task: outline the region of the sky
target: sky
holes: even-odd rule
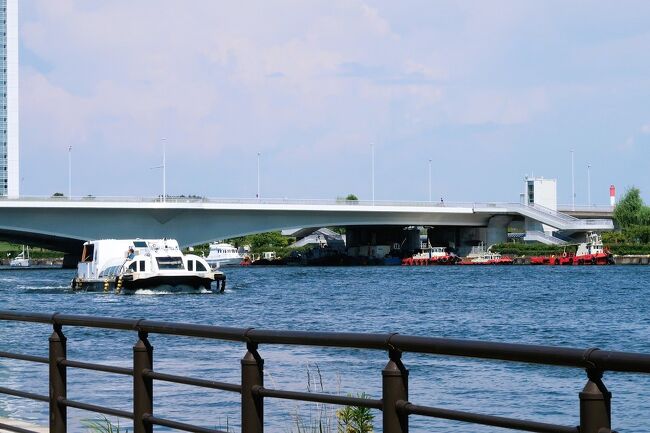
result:
[[[288,0],[228,2],[210,0],[19,0],[21,195],[45,195],[68,190],[68,149],[71,145],[73,196],[155,196],[162,193],[162,169],[163,142],[167,157],[167,194],[249,199],[257,194],[257,164],[259,152],[261,197],[331,199],[353,193],[363,200],[372,198],[372,147],[375,155],[375,199],[380,200],[428,200],[430,159],[432,199],[449,201],[518,201],[525,175],[558,179],[558,202],[571,203],[571,149],[574,153],[576,204],[587,204],[587,168],[590,164],[592,203],[607,204],[610,183],[622,194],[630,186],[639,187],[647,204],[650,196],[650,1],[437,1]]]

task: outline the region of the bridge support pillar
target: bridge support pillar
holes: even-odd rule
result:
[[[490,218],[487,229],[486,238],[486,245],[488,246],[500,243],[504,243],[507,242],[507,231],[508,227],[512,220],[512,217],[505,215],[497,215]]]

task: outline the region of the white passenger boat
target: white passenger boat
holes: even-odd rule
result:
[[[25,248],[24,244],[23,246],[22,253],[18,255],[10,261],[10,266],[13,267],[28,267],[32,264],[31,263],[29,255],[29,247]]]
[[[228,243],[223,243],[215,242],[210,244],[210,249],[209,254],[206,258],[206,260],[213,269],[228,266],[236,266],[241,264],[244,259],[244,255],[239,253],[237,249],[232,245]]]
[[[180,249],[176,240],[170,239],[136,239],[118,240],[109,239],[85,242],[83,248],[81,261],[78,265],[77,274],[72,283],[73,289],[77,290],[130,291],[141,289],[164,288],[186,288],[211,290],[214,282],[216,289],[222,291],[225,287],[225,276],[220,272],[212,270],[204,258],[192,254],[184,255]]]

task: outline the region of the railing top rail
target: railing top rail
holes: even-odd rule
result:
[[[395,333],[357,333],[267,330],[251,328],[235,328],[194,324],[78,315],[33,313],[16,311],[0,311],[0,320],[46,323],[61,325],[148,332],[152,333],[205,338],[263,344],[301,345],[401,351],[441,355],[512,361],[539,364],[598,369],[604,371],[614,371],[650,373],[650,354],[599,350],[591,348],[574,348],[454,339],[402,335]]]

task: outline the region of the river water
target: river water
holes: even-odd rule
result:
[[[169,294],[149,292],[130,296],[92,293],[74,293],[68,289],[73,272],[64,270],[0,271],[0,309],[156,319],[227,326],[298,330],[393,332],[415,335],[607,349],[650,353],[650,266],[581,267],[510,267],[379,267],[324,268],[312,267],[235,268],[227,270],[228,288],[224,294]],[[403,360],[409,371],[409,397],[413,403],[569,425],[578,425],[578,394],[586,380],[583,370],[413,354],[406,353]],[[314,390],[344,394],[362,393],[381,399],[381,370],[386,362],[386,354],[379,351],[263,346],[258,350],[265,361],[265,386],[299,391]],[[155,370],[235,383],[240,379],[239,359],[246,353],[243,344],[152,335]],[[214,428],[239,430],[238,395],[158,382],[154,388],[157,416]],[[613,395],[613,426],[620,432],[650,432],[650,376],[607,373],[604,380]],[[68,358],[129,367],[136,333],[67,327]],[[129,377],[68,369],[68,398],[128,410],[132,407]],[[303,431],[320,420],[331,422],[334,433],[333,408],[268,398],[265,402],[266,431],[283,433]],[[48,325],[0,323],[0,350],[47,356]],[[0,359],[0,385],[47,395],[47,366]],[[0,417],[12,417],[47,425],[47,404],[0,395]],[[489,432],[506,430],[447,421],[410,417],[411,431]],[[69,431],[85,431],[82,420],[96,416],[88,412],[69,409]],[[375,413],[375,431],[381,431],[381,413]]]

